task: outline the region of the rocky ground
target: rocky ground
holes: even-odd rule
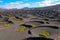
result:
[[[34,28],[34,27],[30,29],[28,29],[22,32],[19,32],[17,31],[20,26],[18,25],[25,24],[26,24],[30,22],[30,23],[32,23],[34,21],[39,21],[37,19],[35,20],[34,18],[34,20],[31,18],[25,18],[20,22],[22,23],[17,23],[17,21],[15,20],[11,20],[15,23],[11,25],[11,26],[3,28],[0,28],[0,40],[23,40],[24,38],[33,37],[39,37],[38,33],[39,34],[41,31],[46,31],[50,33],[51,33],[48,37],[48,38],[52,38],[55,39],[59,38],[60,32],[60,26],[60,22],[50,21],[46,21],[50,23],[48,24],[47,25],[45,20],[44,23],[45,24],[41,24],[37,23],[38,25],[36,26],[37,28]],[[59,29],[54,29],[45,27],[37,27],[39,24],[39,26],[47,26],[45,25],[52,26],[58,26],[59,28]],[[31,30],[32,34],[33,35],[29,35],[28,33],[28,30]],[[29,21],[33,21],[31,22]],[[39,18],[39,20],[40,20],[40,19]]]

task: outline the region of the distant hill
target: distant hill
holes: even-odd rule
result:
[[[40,17],[53,18],[60,18],[60,4],[57,5],[45,7],[32,8],[26,8],[28,7],[21,9],[9,9],[11,10],[4,9],[0,9],[0,14],[4,15],[8,15],[6,14],[11,15],[20,15],[18,16],[22,15],[24,16],[28,15],[32,15],[35,16]]]
[[[39,17],[43,17],[52,18],[60,18],[60,4],[57,5],[45,7],[36,8],[32,8],[22,9],[26,11],[27,11],[27,12],[37,16]]]
[[[35,10],[39,10],[50,9],[60,9],[60,4],[52,6],[43,7],[31,8],[27,8],[27,10],[31,10],[31,9]]]

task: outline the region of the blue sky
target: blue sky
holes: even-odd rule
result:
[[[50,6],[58,4],[60,4],[60,0],[0,0],[0,8],[4,8],[9,9],[15,8],[20,9],[26,7],[32,8],[33,7],[41,7]]]

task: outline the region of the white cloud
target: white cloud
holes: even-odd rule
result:
[[[60,4],[60,1],[58,0],[45,0],[41,2],[38,2],[32,3],[32,7],[35,7],[33,6],[37,7],[41,7],[50,6],[58,4]]]
[[[45,5],[43,6],[48,6],[55,5],[57,3],[55,2],[59,3],[56,1],[60,1],[58,0],[46,0],[41,3]]]
[[[20,8],[29,7],[31,5],[27,3],[23,4],[22,2],[9,2],[11,3],[6,3],[6,4],[2,6],[7,9],[15,8],[20,9]]]
[[[60,0],[43,0],[45,1],[38,2],[28,3],[24,3],[23,1],[19,1],[7,3],[3,4],[5,5],[0,5],[0,7],[2,7],[8,9],[17,8],[18,9],[26,7],[41,7],[50,6],[58,4],[60,4]]]

